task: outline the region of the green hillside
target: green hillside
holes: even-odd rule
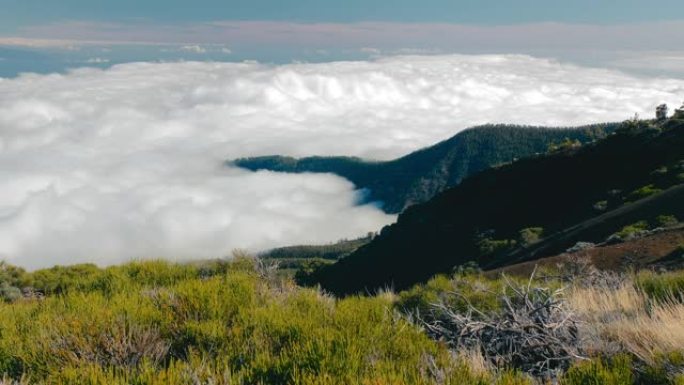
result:
[[[338,294],[372,291],[385,287],[405,288],[428,279],[438,273],[450,272],[455,266],[473,261],[483,268],[492,268],[519,261],[546,256],[572,246],[577,241],[600,242],[623,227],[640,220],[653,221],[658,215],[684,216],[684,151],[684,121],[673,119],[658,126],[646,121],[630,121],[623,124],[616,133],[601,141],[578,147],[564,149],[542,156],[524,159],[479,173],[421,205],[412,206],[400,215],[397,223],[387,227],[372,242],[335,264],[321,269],[308,277],[308,283],[319,283],[326,289]]]
[[[489,125],[466,130],[445,141],[394,160],[385,162],[368,161],[351,157],[311,157],[299,159],[280,156],[270,156],[238,159],[229,163],[250,170],[266,170],[296,173],[308,172],[333,173],[350,180],[358,188],[368,190],[366,201],[382,202],[384,211],[397,214],[410,205],[427,201],[440,191],[460,183],[464,178],[495,165],[507,163],[519,158],[547,152],[550,147],[578,142],[585,143],[604,137],[615,129],[616,124],[598,124],[576,128],[553,128],[504,125]]]

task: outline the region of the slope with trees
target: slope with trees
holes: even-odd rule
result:
[[[250,170],[266,170],[295,173],[312,172],[337,174],[353,182],[357,188],[368,190],[365,202],[382,202],[383,208],[387,213],[398,213],[410,205],[427,201],[439,192],[462,181],[466,177],[493,166],[507,163],[516,159],[589,142],[602,138],[613,131],[617,124],[598,124],[576,128],[554,128],[505,125],[489,125],[466,130],[445,141],[394,160],[385,162],[369,161],[353,157],[310,157],[299,159],[281,156],[270,156],[238,159],[229,163]]]
[[[369,244],[333,265],[322,268],[304,279],[307,283],[319,283],[326,289],[338,294],[345,294],[375,290],[385,287],[405,288],[470,261],[484,268],[492,268],[529,259],[547,256],[579,240],[597,242],[637,219],[649,220],[660,215],[672,215],[684,219],[684,122],[671,120],[658,126],[646,121],[630,121],[623,124],[616,133],[601,141],[578,147],[571,146],[540,157],[529,158],[481,172],[423,204],[410,207],[400,215],[397,223],[387,227]]]

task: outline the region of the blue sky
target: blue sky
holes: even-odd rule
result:
[[[86,65],[102,67],[133,61],[203,60],[226,61],[258,60],[262,62],[285,63],[296,61],[321,62],[339,60],[354,60],[400,54],[484,54],[515,53],[554,58],[584,65],[605,66],[665,76],[684,76],[682,65],[684,54],[679,46],[684,34],[684,16],[679,16],[680,0],[663,0],[656,3],[640,0],[354,0],[339,1],[321,0],[202,0],[192,1],[170,0],[0,0],[0,76],[14,76],[21,72],[53,72]]]
[[[204,0],[198,1],[176,0],[59,0],[1,0],[3,11],[0,15],[0,23],[5,31],[19,28],[23,26],[66,20],[121,21],[141,18],[156,21],[175,22],[225,20],[281,20],[307,22],[346,22],[363,21],[438,22],[500,24],[542,21],[605,23],[670,20],[680,17],[675,10],[681,7],[681,2],[674,0],[662,0],[656,3],[642,0],[465,0],[345,0],[249,0]]]

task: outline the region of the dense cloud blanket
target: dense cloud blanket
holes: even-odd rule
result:
[[[11,79],[0,79],[0,257],[30,268],[62,263],[91,262],[107,264],[138,257],[199,258],[225,256],[234,248],[258,249],[305,242],[325,242],[375,231],[394,219],[371,205],[357,206],[357,193],[349,182],[331,175],[285,175],[266,172],[252,173],[223,166],[225,159],[268,154],[301,155],[354,155],[382,159],[398,156],[448,137],[469,126],[485,123],[568,125],[627,119],[636,112],[647,116],[658,103],[678,104],[684,96],[684,80],[635,77],[611,70],[585,68],[524,56],[432,56],[383,58],[375,61],[271,66],[254,63],[132,63],[101,70],[84,67],[59,76],[27,74]]]

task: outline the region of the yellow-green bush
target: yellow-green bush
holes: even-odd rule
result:
[[[44,299],[24,299],[12,304],[0,304],[0,372],[16,380],[22,379],[32,384],[185,384],[191,383],[234,384],[370,384],[521,384],[528,380],[514,372],[498,376],[474,371],[440,344],[431,340],[414,325],[398,314],[390,296],[352,297],[338,301],[313,289],[298,288],[274,278],[265,278],[250,260],[240,259],[233,264],[197,265],[179,265],[160,262],[140,262],[104,269],[89,265],[44,270],[29,275],[30,282],[48,294]]]
[[[43,298],[30,296],[11,303],[0,303],[0,377],[26,384],[207,384],[398,385],[467,384],[528,385],[534,381],[510,368],[493,369],[474,365],[458,352],[450,352],[444,343],[432,340],[404,315],[418,310],[426,317],[432,303],[443,300],[464,311],[471,305],[485,312],[500,312],[499,295],[505,287],[502,280],[489,278],[477,272],[436,277],[428,282],[396,295],[335,299],[317,290],[297,287],[285,278],[267,273],[251,259],[241,257],[230,263],[220,262],[181,265],[158,261],[138,262],[102,269],[92,265],[53,268],[30,273],[10,269],[8,274],[17,285],[31,285],[47,295]],[[672,374],[671,367],[682,364],[681,353],[674,352],[648,368],[626,356],[581,362],[559,378],[564,385],[657,383],[681,384],[682,378]],[[684,286],[682,273],[640,273],[636,284],[653,299],[667,298]]]
[[[608,360],[597,359],[583,362],[571,368],[565,373],[560,382],[561,385],[632,385],[634,381],[632,370],[632,360],[627,356],[620,355]]]
[[[652,299],[660,301],[673,300],[684,300],[684,272],[680,271],[676,271],[664,273],[657,273],[649,271],[641,271],[636,278],[636,284],[642,291]]]
[[[433,309],[432,305],[442,300],[449,304],[451,308],[463,311],[469,310],[467,306],[471,305],[482,311],[497,311],[500,307],[498,297],[504,286],[501,280],[489,279],[477,274],[458,276],[451,278],[444,276],[437,276],[423,285],[417,285],[410,289],[400,293],[396,305],[398,309],[407,312],[417,311],[421,315],[428,316]]]

